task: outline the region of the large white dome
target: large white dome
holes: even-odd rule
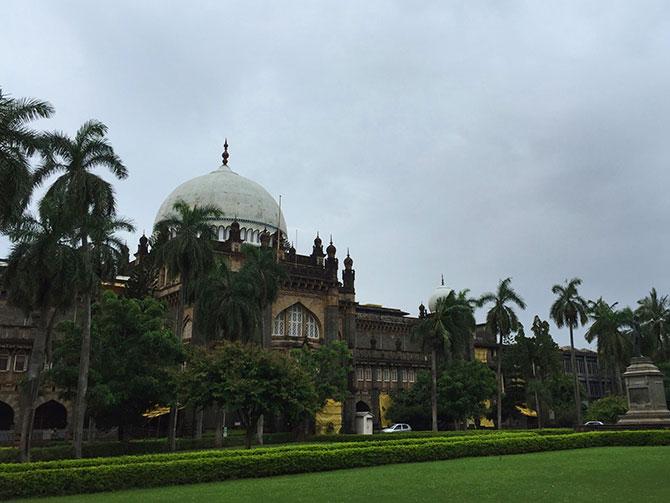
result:
[[[444,279],[442,278],[441,284],[436,287],[429,299],[428,306],[431,313],[435,312],[437,306],[437,302],[439,298],[447,297],[451,292],[453,290],[444,284]]]
[[[259,184],[234,172],[226,165],[221,165],[218,169],[208,174],[194,178],[178,186],[165,200],[160,207],[156,216],[155,223],[173,215],[173,206],[177,201],[182,200],[191,206],[214,205],[223,212],[223,217],[211,222],[217,228],[218,239],[222,241],[227,239],[231,225],[236,219],[240,226],[242,239],[253,244],[260,244],[259,236],[265,228],[272,234],[279,228],[286,237],[286,222],[275,199]]]

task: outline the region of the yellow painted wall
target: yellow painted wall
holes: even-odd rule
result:
[[[328,399],[322,409],[315,415],[315,426],[316,434],[340,433],[342,428],[342,403],[331,399]]]
[[[392,401],[390,396],[386,393],[380,393],[379,398],[380,422],[382,428],[388,427],[391,423],[390,419],[386,418],[386,413],[390,406]]]

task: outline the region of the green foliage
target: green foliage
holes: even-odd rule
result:
[[[325,405],[327,399],[331,398],[338,401],[344,401],[348,392],[348,376],[352,369],[352,355],[346,343],[342,341],[333,341],[322,345],[316,349],[305,347],[298,350],[293,350],[291,354],[314,382],[318,401],[316,411]]]
[[[495,374],[485,365],[477,361],[471,362],[456,361],[439,375],[437,388],[438,420],[442,425],[451,424],[455,421],[460,423],[471,417],[477,418],[489,411],[484,405],[485,400],[490,400],[495,391]],[[428,372],[419,372],[415,383],[411,388],[399,390],[392,395],[393,399],[388,414],[393,421],[410,423],[415,429],[424,429],[430,425],[430,376]]]
[[[589,310],[587,301],[579,295],[577,288],[581,285],[581,279],[577,278],[573,278],[564,285],[557,284],[552,287],[552,291],[557,297],[550,309],[550,317],[556,324],[559,329],[566,326],[574,329],[587,323]]]
[[[182,459],[76,467],[65,466],[25,471],[0,471],[0,499],[23,497],[74,494],[138,487],[154,487],[164,485],[196,483],[247,477],[258,477],[400,463],[427,461],[477,456],[493,456],[534,452],[608,446],[670,445],[670,431],[623,431],[582,433],[563,435],[549,435],[485,436],[454,441],[430,438],[411,443],[381,444],[358,447],[340,443],[325,449],[295,449],[284,451],[267,451],[257,454],[230,453],[222,456],[207,456]]]
[[[165,306],[157,300],[150,298],[140,300],[124,298],[108,291],[103,293],[93,312],[91,364],[89,379],[89,412],[100,426],[116,426],[120,428],[142,421],[141,413],[158,404],[170,403],[175,392],[175,373],[184,356],[181,344],[165,326]],[[81,331],[77,325],[71,322],[65,322],[58,327],[62,337],[55,349],[53,367],[50,372],[51,379],[62,391],[64,398],[70,399],[77,385],[77,365],[81,340]]]
[[[512,306],[515,305],[522,310],[525,309],[526,305],[522,298],[517,294],[511,286],[511,277],[500,281],[497,291],[483,294],[480,298],[478,302],[480,306],[491,303],[493,305],[487,313],[486,320],[487,329],[492,333],[500,336],[500,344],[507,342],[512,333],[518,331],[520,324],[517,315]]]
[[[285,353],[263,349],[254,345],[226,341],[212,351],[193,353],[187,366],[182,387],[186,396],[193,400],[194,405],[206,405],[213,404],[226,407],[230,412],[236,412],[247,432],[247,447],[249,447],[259,419],[261,415],[283,414],[288,417],[301,417],[314,409],[318,399],[314,383],[308,373],[295,360]]]
[[[574,397],[574,384],[571,376],[563,374],[556,374],[549,379],[546,383],[548,392],[547,395],[548,405],[554,414],[554,419],[550,422],[554,425],[560,427],[574,427],[576,424],[576,415]],[[580,383],[580,393],[584,396],[585,390]],[[582,413],[584,408],[582,404]]]
[[[618,396],[607,396],[591,403],[587,410],[585,418],[588,421],[601,421],[607,424],[615,424],[620,416],[626,413],[628,409],[628,405],[625,398]]]
[[[33,186],[30,159],[35,152],[42,147],[42,136],[28,127],[28,123],[35,120],[50,117],[55,110],[49,103],[33,99],[23,98],[14,98],[2,92],[0,87],[0,230],[5,231],[21,219],[22,214],[29,202]]]
[[[667,295],[659,296],[655,288],[652,288],[648,296],[638,301],[638,307],[635,312],[640,318],[643,330],[643,342],[642,346],[643,354],[653,357],[657,361],[670,359],[670,300]]]

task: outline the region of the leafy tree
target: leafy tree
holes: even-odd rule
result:
[[[3,93],[0,88],[0,230],[6,230],[21,219],[22,214],[28,204],[32,192],[33,184],[30,157],[42,147],[42,136],[28,127],[28,123],[37,119],[50,117],[54,111],[53,107],[49,103],[39,100],[23,98],[13,98]]]
[[[96,424],[105,427],[118,427],[119,440],[124,440],[127,426],[139,424],[143,421],[142,413],[158,404],[171,402],[176,391],[175,374],[185,356],[181,343],[165,325],[165,306],[155,299],[147,298],[139,300],[120,297],[107,290],[94,306],[92,324],[92,342],[88,408],[89,415],[96,419]],[[76,369],[82,334],[80,327],[68,320],[58,326],[63,337],[55,349],[53,367],[50,372],[51,379],[62,391],[63,398],[71,399],[76,390],[78,377]]]
[[[627,412],[628,408],[627,400],[620,396],[607,396],[591,403],[587,410],[585,418],[588,421],[601,421],[607,424],[616,424],[619,417]]]
[[[37,311],[37,330],[35,331],[27,375],[21,386],[21,413],[20,460],[26,462],[30,460],[30,449],[35,403],[39,395],[43,369],[48,358],[52,329],[56,315],[65,311],[72,304],[78,268],[78,255],[68,242],[58,224],[51,219],[45,205],[38,220],[26,215],[11,234],[14,244],[11,251],[4,280],[8,291],[8,302],[22,309],[27,317]]]
[[[200,352],[200,361],[194,362],[194,370],[187,370],[188,379],[185,387],[200,405],[215,404],[223,406],[237,414],[246,430],[245,446],[250,447],[259,419],[262,415],[283,414],[289,417],[299,417],[307,413],[317,400],[317,394],[311,378],[307,373],[295,360],[284,353],[263,349],[256,345],[224,341],[214,350],[206,354]]]
[[[497,350],[497,397],[496,406],[497,416],[496,427],[501,430],[502,422],[502,387],[503,381],[502,369],[503,347],[510,337],[512,332],[516,332],[520,325],[518,318],[514,310],[513,305],[521,309],[525,309],[526,305],[522,298],[517,294],[511,286],[511,277],[501,280],[495,293],[486,293],[480,297],[479,302],[481,306],[491,303],[494,305],[487,311],[486,326],[488,331],[499,336],[499,342]]]
[[[590,343],[597,339],[597,350],[600,363],[613,377],[619,395],[623,395],[622,372],[630,358],[631,350],[631,342],[625,332],[625,328],[629,326],[632,320],[633,314],[628,308],[621,310],[616,309],[616,303],[610,305],[601,298],[599,300],[591,304],[589,313],[592,323],[585,335],[586,341]]]
[[[549,407],[553,413],[553,425],[561,427],[574,426],[575,416],[574,389],[574,384],[571,378],[564,374],[555,374],[547,382],[548,396],[547,394]],[[581,384],[579,384],[580,388],[580,394],[586,393]],[[580,403],[581,407],[580,414],[583,412],[584,406]]]
[[[581,279],[574,278],[569,281],[566,280],[565,285],[556,284],[552,287],[552,291],[557,297],[550,310],[550,317],[556,324],[558,328],[568,326],[570,334],[571,356],[571,364],[573,371],[575,409],[576,415],[576,424],[582,424],[582,407],[580,395],[580,387],[577,373],[576,356],[574,344],[573,330],[578,327],[587,323],[589,311],[587,301],[579,295],[578,288],[581,284]]]
[[[548,401],[548,390],[547,381],[553,375],[560,373],[561,369],[561,356],[559,347],[554,341],[549,332],[549,324],[535,316],[531,330],[535,337],[526,337],[524,331],[519,329],[514,343],[506,352],[505,365],[507,369],[505,375],[511,375],[516,374],[521,380],[525,393],[526,403],[532,396],[538,416],[538,427],[542,427],[545,405]]]
[[[291,354],[313,382],[315,387],[315,400],[308,409],[304,417],[299,419],[307,420],[312,418],[317,412],[325,406],[327,400],[331,399],[342,402],[346,399],[348,391],[348,376],[352,369],[352,355],[346,343],[342,341],[333,341],[322,345],[316,349],[311,349],[306,346],[297,350],[293,350]]]
[[[658,295],[655,288],[652,288],[648,296],[638,301],[638,307],[635,313],[640,317],[645,335],[643,342],[643,346],[644,354],[648,354],[658,361],[670,359],[670,301],[667,295],[661,296]]]
[[[127,177],[127,170],[106,139],[107,127],[98,121],[91,120],[83,124],[72,139],[60,132],[45,134],[44,162],[35,172],[34,183],[39,185],[52,175],[59,175],[47,191],[42,202],[58,209],[57,218],[69,226],[80,245],[82,271],[79,276],[81,280],[78,289],[83,296],[84,314],[78,386],[74,414],[74,444],[76,457],[81,457],[90,359],[91,335],[91,313],[92,295],[98,285],[91,248],[91,238],[95,239],[94,245],[98,247],[104,242],[104,230],[116,212],[116,202],[112,185],[92,171],[97,168],[107,168],[118,180]]]
[[[469,418],[474,417],[480,417],[488,412],[485,402],[490,400],[496,389],[495,375],[486,365],[476,361],[455,361],[441,373],[438,378],[437,396],[438,410],[438,422],[443,425],[450,424],[459,425]],[[410,389],[400,389],[392,394],[392,402],[387,415],[394,421],[411,423],[415,429],[426,429],[432,424],[431,399],[431,376],[429,372],[419,372],[415,383]]]
[[[488,407],[484,404],[490,400],[496,391],[496,374],[484,364],[477,361],[456,361],[446,369],[440,378],[438,385],[441,409],[444,411],[443,415],[456,424],[463,423],[469,418],[482,416],[488,412]]]
[[[475,325],[472,305],[467,300],[466,293],[457,294],[452,290],[449,294],[437,300],[435,311],[420,320],[414,330],[414,335],[420,338],[424,347],[431,350],[431,400],[432,428],[434,432],[438,430],[437,418],[438,414],[437,395],[438,354],[449,358],[454,355],[462,355],[469,347]]]

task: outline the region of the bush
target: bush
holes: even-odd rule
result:
[[[591,403],[587,410],[585,418],[588,421],[601,421],[607,424],[615,424],[620,416],[626,413],[628,409],[628,405],[626,400],[624,397],[616,396],[607,396]]]
[[[399,463],[441,460],[472,456],[498,455],[605,446],[625,446],[670,445],[670,430],[577,433],[562,435],[519,435],[471,437],[457,440],[433,439],[402,445],[388,443],[354,447],[347,445],[332,449],[296,449],[280,452],[269,450],[258,455],[236,455],[221,457],[194,457],[189,459],[80,467],[66,467],[47,470],[36,468],[29,471],[0,473],[0,499],[71,494],[179,484],[210,482],[236,478],[260,477]]]

